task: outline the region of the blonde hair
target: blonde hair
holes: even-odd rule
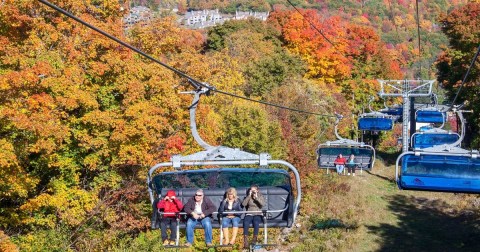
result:
[[[226,192],[226,197],[228,200],[228,194],[232,194],[234,195],[234,199],[235,199],[239,198],[237,196],[237,190],[235,188],[231,187],[227,189]]]

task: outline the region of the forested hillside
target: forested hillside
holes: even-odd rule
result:
[[[193,97],[179,92],[193,90],[187,80],[37,1],[4,0],[0,5],[0,251],[137,251],[162,249],[158,230],[150,230],[151,207],[146,184],[147,170],[156,163],[168,161],[173,154],[190,154],[201,150],[190,135],[188,107]],[[299,169],[305,194],[300,225],[308,225],[309,208],[326,206],[334,200],[335,190],[349,190],[349,184],[318,174],[315,150],[319,143],[333,139],[334,112],[346,115],[339,128],[342,136],[359,137],[352,115],[357,115],[366,109],[370,96],[375,96],[379,89],[376,79],[436,79],[447,94],[446,101],[454,97],[480,42],[480,3],[465,1],[419,1],[421,45],[419,49],[415,8],[415,1],[337,1],[295,2],[296,10],[286,1],[218,1],[193,1],[182,3],[190,9],[211,8],[267,10],[271,13],[266,22],[253,19],[227,22],[207,30],[188,30],[180,27],[173,16],[158,18],[124,32],[121,19],[130,5],[160,4],[154,1],[106,1],[51,0],[57,5],[83,20],[132,45],[162,62],[220,90],[326,116],[294,112],[216,93],[201,100],[197,114],[197,122],[201,137],[210,144],[234,147],[253,153],[268,152],[275,159],[287,160]],[[467,109],[474,109],[469,118],[471,148],[480,148],[478,133],[480,126],[478,89],[480,65],[477,60],[456,103],[468,100]],[[303,239],[315,239],[303,228],[282,243],[283,249],[290,250]],[[397,143],[394,131],[380,136],[379,148],[386,152],[395,150]],[[312,247],[329,250],[352,247],[329,243]],[[378,109],[384,105],[380,98],[372,105]],[[279,240],[282,235],[278,230],[270,234]],[[314,198],[319,190],[324,195],[322,199]],[[319,244],[329,240],[324,235]]]

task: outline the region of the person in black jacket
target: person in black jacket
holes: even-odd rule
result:
[[[242,211],[242,207],[241,202],[237,195],[237,192],[235,188],[232,187],[227,189],[224,200],[221,201],[218,212],[222,215],[222,227],[225,239],[224,245],[225,244],[231,245],[235,244],[236,237],[238,232],[239,224],[241,219],[240,218],[241,214],[230,213],[228,214],[221,214],[224,212],[229,212]],[[229,239],[229,232],[228,227],[232,224],[232,240]]]
[[[212,246],[212,230],[211,217],[216,208],[213,203],[209,198],[205,197],[202,189],[198,189],[195,194],[194,197],[190,198],[184,207],[184,212],[186,212],[188,216],[186,231],[187,241],[186,246],[190,246],[193,244],[194,236],[194,229],[197,223],[201,222],[205,232],[205,241],[208,246]]]

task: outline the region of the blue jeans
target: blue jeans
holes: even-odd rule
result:
[[[239,227],[240,219],[241,221],[240,217],[236,216],[233,218],[223,217],[222,220],[222,228],[228,228],[231,223],[233,227]]]
[[[263,222],[262,216],[260,215],[246,215],[244,218],[243,234],[245,235],[249,235],[249,228],[251,223],[253,223],[254,233],[254,235],[258,235],[259,231],[259,226],[261,222]]]
[[[336,165],[336,169],[338,174],[341,174],[343,172],[345,165]]]
[[[208,243],[212,243],[212,226],[210,217],[206,217],[202,219],[198,219],[188,218],[187,223],[186,231],[187,241],[188,243],[193,244],[194,236],[194,229],[198,222],[200,221],[205,232],[205,242]]]

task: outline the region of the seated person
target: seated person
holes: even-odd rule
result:
[[[335,160],[334,161],[335,166],[338,174],[341,175],[345,167],[346,161],[342,154],[339,154]]]
[[[236,237],[238,232],[239,224],[241,219],[240,218],[241,214],[222,214],[222,227],[225,239],[224,244],[231,245],[235,244]],[[231,187],[226,192],[225,199],[221,201],[219,208],[219,213],[227,212],[242,211],[243,209],[241,202],[237,195],[237,192],[235,188]],[[229,234],[228,227],[232,224],[232,237],[229,241]]]
[[[199,221],[202,225],[205,232],[205,241],[207,246],[212,246],[212,229],[211,218],[213,213],[216,209],[212,201],[208,197],[204,197],[203,189],[198,189],[193,197],[188,200],[184,207],[184,211],[188,214],[187,225],[186,229],[187,243],[185,244],[187,247],[192,246],[194,238],[194,228]]]
[[[168,245],[172,246],[175,245],[177,224],[176,215],[180,212],[183,207],[182,202],[176,198],[175,190],[169,190],[166,195],[164,199],[160,200],[157,205],[158,211],[163,212],[163,216],[162,216],[160,224],[161,230],[161,234],[164,246]],[[170,240],[167,239],[167,226],[170,226]]]
[[[350,175],[352,173],[353,176],[355,176],[355,170],[356,166],[354,154],[351,154],[349,157],[349,158],[346,164],[348,170],[348,174],[346,175]]]

